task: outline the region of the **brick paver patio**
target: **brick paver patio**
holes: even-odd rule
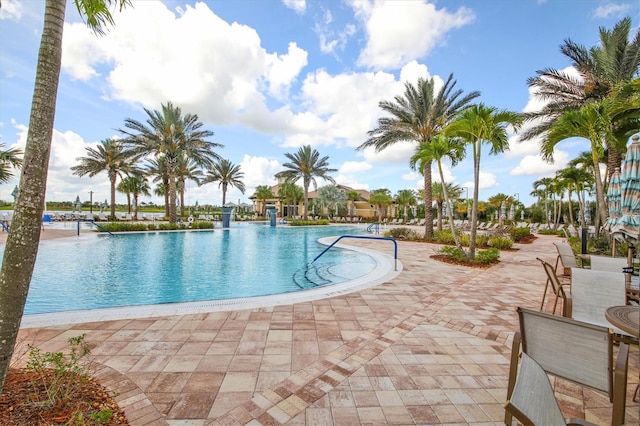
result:
[[[20,342],[34,344],[47,352],[65,349],[68,337],[86,333],[96,368],[95,374],[116,396],[132,425],[327,425],[502,424],[511,338],[517,326],[517,305],[538,309],[546,276],[536,257],[555,261],[555,250],[552,244],[559,237],[541,236],[531,244],[515,245],[516,250],[502,252],[500,264],[487,269],[474,269],[441,263],[430,258],[440,247],[423,243],[399,242],[399,256],[404,271],[391,281],[366,290],[322,300],[257,309],[154,318],[107,321],[21,330]],[[594,391],[559,380],[553,380],[565,417],[579,417],[598,424],[609,424],[611,408],[608,398]],[[626,420],[628,424],[639,424],[639,405],[631,400],[639,375],[639,346],[631,346]],[[384,242],[359,240],[348,243],[388,252],[390,248]]]

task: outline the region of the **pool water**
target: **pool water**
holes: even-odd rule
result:
[[[365,234],[364,228],[351,226],[339,227],[273,227],[263,224],[234,224],[230,229],[216,229],[212,231],[179,232],[127,233],[112,237],[102,234],[93,238],[52,240],[41,243],[24,314],[29,314],[125,306],[226,299],[270,295],[297,291],[315,284],[309,283],[301,285],[293,280],[326,247],[317,242],[318,237]],[[369,255],[333,247],[313,264],[330,272],[330,284],[351,280],[367,274],[375,268],[375,261]]]

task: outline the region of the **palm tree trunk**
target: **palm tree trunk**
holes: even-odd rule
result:
[[[571,191],[569,188],[568,193],[568,202],[569,218],[570,224],[573,226],[575,226],[574,221],[572,209]]]
[[[480,141],[478,141],[473,143],[474,159],[474,183],[473,196],[472,215],[470,235],[470,240],[468,256],[469,261],[475,259],[477,231],[478,208],[479,188],[480,156]]]
[[[177,222],[176,201],[177,196],[176,185],[176,177],[172,170],[169,173],[169,220],[170,224],[174,224]]]
[[[37,255],[39,243],[53,130],[57,92],[61,65],[62,41],[66,0],[46,0],[44,26],[41,38],[27,139],[24,154],[24,162],[20,182],[20,190],[15,204],[11,230],[7,238],[0,275],[0,392],[2,391],[14,349]]]
[[[432,184],[431,161],[426,161],[424,167],[423,173],[424,177],[424,191],[425,213],[425,239],[433,239],[433,221],[432,200],[433,202],[432,193]]]
[[[180,216],[184,218],[185,214],[185,210],[184,195],[185,192],[184,187],[184,181],[182,181],[180,192]]]
[[[454,240],[455,246],[462,251],[462,247],[455,229],[454,222],[453,212],[451,208],[447,208],[450,227]],[[438,161],[438,168],[441,180],[443,183],[443,193],[446,205],[449,206],[449,201],[447,188],[444,184],[445,180],[444,179],[444,175],[441,163],[442,162]]]
[[[308,185],[309,184],[305,183],[304,188],[304,200],[303,204],[304,210],[304,214],[303,218],[304,220],[308,220]]]
[[[169,181],[168,177],[165,179],[163,179],[164,190],[165,210],[165,217],[169,217],[170,215],[169,190]]]
[[[606,224],[607,216],[607,212],[605,208],[604,191],[604,186],[601,177],[600,168],[599,170],[597,158],[594,158],[594,172],[596,193],[598,216],[599,221],[593,221],[599,224]],[[599,237],[599,226],[596,226],[596,238]]]
[[[443,202],[437,202],[437,229],[438,231],[442,231],[442,226],[443,206]],[[444,187],[443,186],[443,191],[445,191]]]
[[[138,220],[138,194],[136,193],[135,192],[133,196],[134,198],[134,219],[137,220]]]
[[[226,204],[226,199],[227,185],[229,185],[225,182],[223,182],[222,187],[222,206],[224,207]]]
[[[111,220],[115,220],[116,219],[116,215],[115,211],[116,207],[116,177],[114,176],[110,178],[111,200]]]

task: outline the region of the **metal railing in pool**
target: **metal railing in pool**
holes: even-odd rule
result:
[[[367,232],[373,233],[374,232],[373,229],[375,229],[375,233],[378,234],[379,234],[380,224],[377,222],[373,222],[366,228]]]
[[[313,263],[342,239],[346,238],[361,239],[386,240],[393,242],[394,246],[394,271],[397,271],[397,253],[398,249],[397,247],[397,243],[394,238],[386,237],[362,236],[347,235],[343,235],[339,237],[317,256],[310,262]]]
[[[112,236],[116,236],[115,235],[107,229],[90,219],[76,219],[77,223],[77,234],[79,237],[80,233],[80,224],[81,222],[85,222],[90,223],[94,225],[98,228]]]

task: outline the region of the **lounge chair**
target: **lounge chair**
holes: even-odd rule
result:
[[[610,328],[586,323],[525,308],[517,307],[520,329],[514,335],[511,356],[511,361],[507,389],[507,405],[512,401],[518,370],[518,361],[520,350],[538,363],[545,372],[555,376],[601,392],[607,395],[612,403],[612,425],[624,425],[629,348],[626,343],[620,343],[614,367],[613,346],[613,335]],[[512,415],[517,413],[507,408],[505,414],[505,424],[511,425]],[[532,401],[540,395],[529,394]]]
[[[544,310],[543,309],[547,291],[550,283],[551,285],[551,290],[555,295],[555,299],[552,313],[555,314],[556,309],[558,300],[561,297],[565,302],[566,296],[566,292],[564,289],[564,287],[570,288],[570,282],[561,282],[559,277],[556,275],[556,271],[554,266],[542,259],[537,258],[542,264],[547,276],[543,295],[542,300],[540,307],[540,311]]]

